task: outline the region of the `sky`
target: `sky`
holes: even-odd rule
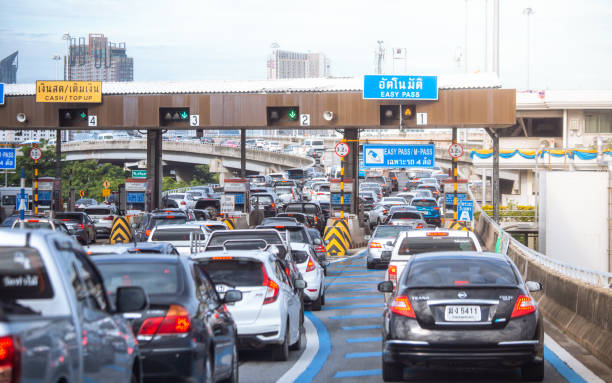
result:
[[[385,73],[428,75],[484,71],[491,70],[492,20],[493,0],[488,0],[489,18],[485,18],[485,0],[279,0],[92,0],[22,0],[18,1],[0,0],[0,58],[19,50],[18,83],[31,83],[37,80],[53,80],[56,76],[56,63],[51,56],[66,54],[67,46],[62,37],[66,32],[73,37],[86,37],[90,33],[102,33],[113,42],[125,42],[128,56],[134,57],[134,81],[253,80],[266,79],[266,62],[273,42],[287,50],[324,53],[331,60],[331,74],[337,77],[356,76],[375,73],[375,52],[378,40],[385,41]],[[526,89],[528,61],[530,69],[529,89],[612,89],[612,76],[608,73],[612,63],[612,3],[608,0],[500,0],[500,78],[504,88]],[[528,59],[527,17],[522,13],[528,6],[535,12],[530,16],[530,54]],[[407,48],[406,61],[393,59],[392,48]],[[486,35],[488,39],[488,60],[484,60]],[[60,79],[64,70],[60,64]]]

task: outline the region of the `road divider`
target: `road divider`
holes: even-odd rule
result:
[[[116,216],[113,222],[109,238],[109,244],[123,243],[127,243],[131,242],[133,238],[133,234],[132,229],[129,223],[127,218],[122,216]]]

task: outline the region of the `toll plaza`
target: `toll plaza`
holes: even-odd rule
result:
[[[457,128],[485,128],[493,140],[493,152],[499,154],[499,139],[494,130],[516,124],[516,90],[502,89],[499,80],[492,73],[427,76],[416,74],[409,76],[382,75],[350,78],[272,80],[258,81],[161,83],[106,83],[100,87],[79,82],[62,82],[6,85],[6,103],[0,110],[0,129],[53,129],[59,137],[62,130],[136,129],[147,132],[147,176],[150,181],[147,191],[152,195],[149,209],[161,207],[162,132],[171,129],[194,129],[201,136],[204,129],[239,129],[241,133],[241,175],[246,175],[246,129],[334,129],[342,133],[349,152],[343,159],[344,176],[354,180],[350,211],[356,214],[359,167],[359,130],[376,129],[453,128],[453,144],[457,138]],[[56,178],[61,176],[61,139],[56,143]],[[71,85],[71,100],[52,96],[63,86]],[[493,188],[498,187],[498,173],[493,171]],[[499,203],[493,200],[494,212]],[[500,165],[494,161],[494,169]]]

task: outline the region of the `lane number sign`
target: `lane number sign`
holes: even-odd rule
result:
[[[193,127],[199,127],[199,115],[190,115],[190,126]]]
[[[89,116],[88,117],[88,126],[91,127],[96,127],[97,125],[97,115],[91,115]]]
[[[335,153],[340,157],[344,157],[348,155],[350,151],[348,144],[341,142],[335,146]]]
[[[300,117],[300,126],[310,126],[310,114],[301,114]]]
[[[30,157],[34,160],[38,160],[41,158],[42,154],[41,150],[39,148],[35,147],[36,148],[32,148],[30,152]]]
[[[449,155],[453,158],[458,158],[462,156],[464,151],[464,150],[462,145],[458,143],[455,143],[450,145],[448,151]]]

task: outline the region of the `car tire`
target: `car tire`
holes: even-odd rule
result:
[[[130,383],[139,383],[140,381],[137,376],[136,372],[132,372],[130,379]]]
[[[274,351],[274,359],[278,361],[287,361],[289,356],[289,323],[287,323],[284,340],[283,339],[283,343],[278,346],[277,347]]]
[[[374,264],[370,262],[367,262],[366,266],[368,270],[369,269],[374,269]]]
[[[205,211],[208,211],[211,217],[211,219],[215,219],[218,215],[218,212],[216,208],[211,206],[204,208]]]
[[[230,376],[222,381],[224,383],[238,383],[239,381],[239,373],[238,354],[237,347],[235,343],[232,350],[232,370]]]
[[[522,381],[536,381],[541,382],[544,378],[544,363],[530,363],[521,367],[521,377]]]
[[[382,371],[383,381],[388,382],[394,382],[403,380],[403,365],[398,363],[390,363],[383,360],[382,365]]]
[[[303,326],[300,326],[300,329],[298,339],[294,344],[289,347],[290,350],[295,351],[300,350],[300,349],[302,345],[302,340]]]
[[[323,295],[321,297],[321,304],[324,305],[325,305],[325,292],[323,292]]]
[[[326,266],[323,270],[324,274],[324,276],[327,276],[328,275],[328,271]]]
[[[92,241],[93,244],[95,244],[97,240],[97,234],[94,234]]]
[[[322,307],[322,295],[319,295],[319,296],[316,300],[312,302],[311,306],[311,310],[314,311],[320,311]]]

